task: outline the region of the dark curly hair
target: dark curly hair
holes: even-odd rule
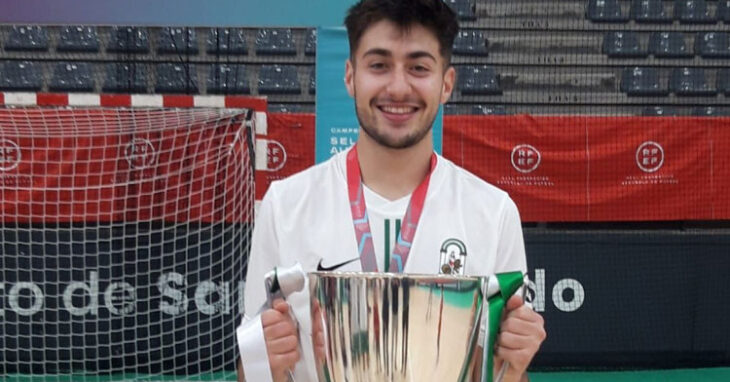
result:
[[[351,59],[357,49],[360,39],[368,27],[382,20],[390,20],[404,30],[408,30],[413,25],[421,25],[432,32],[439,42],[440,52],[445,61],[447,67],[450,62],[453,43],[459,28],[456,15],[452,9],[447,6],[443,0],[361,0],[350,8],[344,21],[348,35]]]

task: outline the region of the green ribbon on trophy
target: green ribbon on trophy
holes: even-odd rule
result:
[[[488,309],[487,326],[487,332],[484,337],[481,382],[493,382],[494,378],[494,348],[505,306],[510,297],[516,293],[522,286],[524,281],[522,272],[510,272],[508,273],[500,273],[488,278],[486,284],[483,288],[486,303],[483,309]]]

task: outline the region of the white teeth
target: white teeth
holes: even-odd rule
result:
[[[384,106],[383,105],[382,110],[388,113],[397,114],[404,114],[412,112],[415,109],[411,107],[400,107]]]

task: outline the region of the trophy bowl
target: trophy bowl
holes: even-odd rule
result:
[[[483,302],[483,287],[487,278],[443,275],[424,275],[380,273],[328,272],[312,272],[307,275],[309,281],[312,321],[315,334],[321,330],[325,349],[315,349],[319,382],[400,381],[470,381],[474,372],[474,363],[480,363],[473,355],[479,334]]]

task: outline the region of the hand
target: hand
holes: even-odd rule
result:
[[[524,303],[520,296],[515,295],[510,298],[506,305],[505,315],[501,323],[501,332],[498,339],[495,354],[497,358],[495,365],[500,365],[504,362],[510,362],[503,381],[520,381],[535,354],[546,337],[543,318]],[[494,369],[498,371],[499,367]]]
[[[299,343],[297,329],[293,319],[289,314],[289,305],[282,299],[276,299],[273,303],[273,308],[266,310],[262,313],[261,318],[267,350],[267,353],[274,382],[288,381],[289,373],[300,358],[298,347]]]

